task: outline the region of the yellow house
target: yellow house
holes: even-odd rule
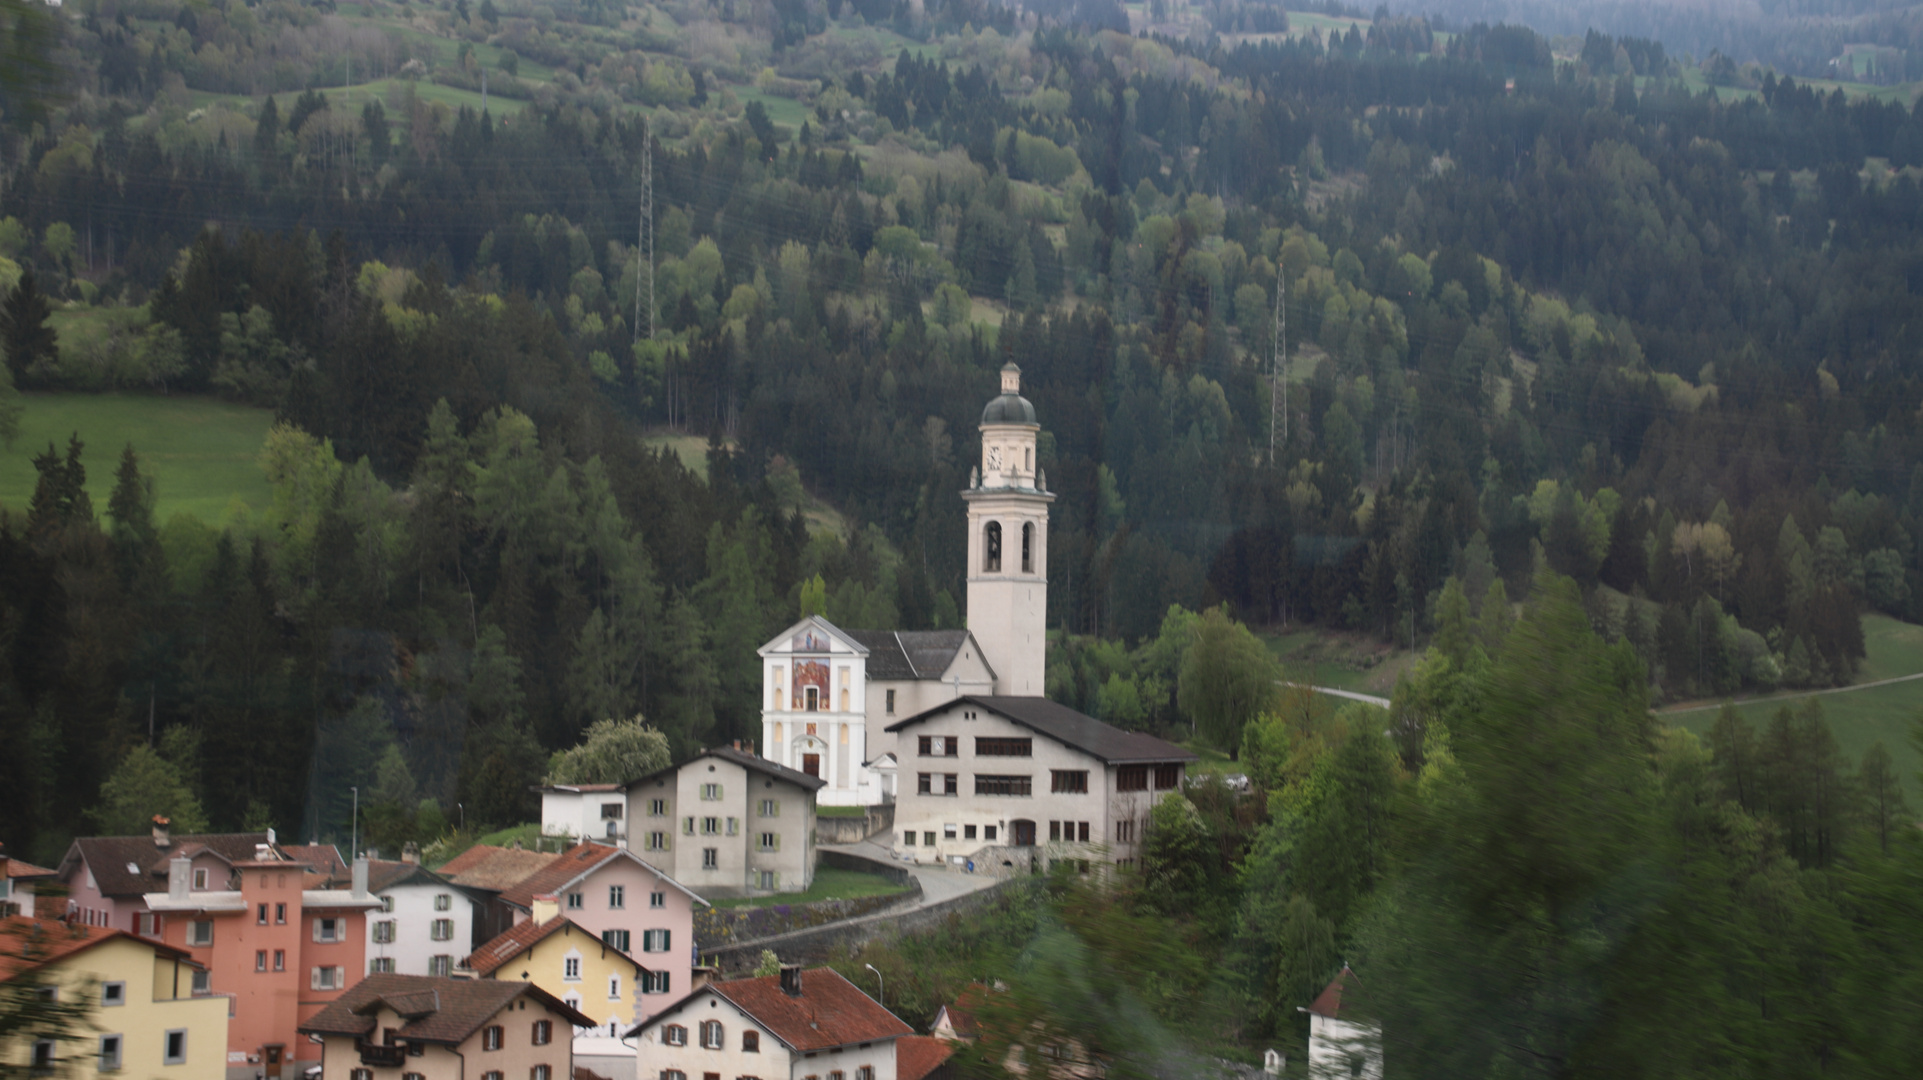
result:
[[[481,946],[464,962],[459,973],[477,978],[528,981],[597,1022],[595,1028],[576,1032],[577,1037],[615,1036],[638,1023],[643,976],[648,970],[615,944],[558,914],[558,904],[551,896],[536,899],[533,916]]]
[[[186,952],[115,929],[16,916],[0,920],[0,982],[27,981],[50,992],[57,1003],[81,1006],[59,1030],[18,1030],[0,1042],[0,1062],[65,1070],[61,1075],[92,1078],[103,1074],[147,1078],[206,1078],[226,1075],[228,1004],[226,997],[193,995],[195,965]]]

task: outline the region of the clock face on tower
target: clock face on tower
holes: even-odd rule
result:
[[[987,469],[991,471],[998,470],[1002,467],[1002,454],[1000,446],[991,446],[987,452]]]

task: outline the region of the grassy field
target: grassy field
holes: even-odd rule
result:
[[[1257,635],[1283,663],[1286,679],[1387,697],[1392,694],[1397,680],[1413,665],[1415,654],[1385,645],[1366,635],[1355,635],[1310,628],[1278,633],[1266,630],[1257,631]]]
[[[11,447],[0,449],[0,505],[24,513],[38,478],[31,459],[52,441],[63,452],[70,434],[77,432],[86,445],[87,489],[97,512],[104,514],[122,448],[130,442],[155,483],[157,521],[164,522],[176,512],[185,512],[213,525],[223,521],[235,500],[257,509],[267,506],[272,493],[255,460],[273,419],[271,411],[199,397],[110,394],[26,393],[20,436]]]
[[[1824,713],[1843,753],[1853,766],[1876,741],[1884,744],[1906,784],[1913,807],[1923,807],[1923,783],[1917,774],[1923,760],[1909,740],[1911,726],[1923,713],[1923,680],[1820,696]],[[1859,682],[1870,682],[1923,671],[1923,628],[1879,615],[1870,615],[1864,621],[1867,657],[1859,674]],[[1738,702],[1736,707],[1759,730],[1784,705],[1799,709],[1810,696],[1806,692]],[[1670,714],[1667,719],[1704,737],[1717,716],[1716,708]]]
[[[732,908],[798,904],[819,901],[889,895],[909,891],[907,887],[879,875],[839,869],[816,868],[811,888],[805,892],[720,900],[713,901],[715,908]]]

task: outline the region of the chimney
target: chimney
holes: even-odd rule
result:
[[[186,855],[177,855],[169,860],[168,881],[168,895],[171,900],[186,900],[190,890],[192,861]]]
[[[363,856],[355,859],[352,866],[351,879],[352,896],[356,898],[363,898],[368,896],[369,873],[369,860]]]
[[[694,992],[704,988],[712,983],[719,981],[718,976],[718,968],[713,965],[696,965],[691,970],[689,992]]]
[[[152,835],[154,844],[158,848],[165,849],[171,846],[170,831],[170,818],[157,814],[152,817]]]
[[[785,964],[780,966],[779,980],[782,991],[790,997],[802,997],[802,970],[800,965]]]
[[[531,908],[531,919],[537,925],[543,924],[557,917],[560,913],[559,897],[554,894],[541,894],[533,897]]]
[[[408,864],[419,865],[421,860],[421,852],[418,844],[413,841],[407,841],[403,847],[401,861]]]
[[[277,845],[276,829],[270,827],[266,829],[266,840],[269,845]]]

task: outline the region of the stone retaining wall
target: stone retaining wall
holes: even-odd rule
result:
[[[701,962],[718,966],[724,973],[735,974],[753,969],[763,949],[774,950],[784,963],[817,963],[853,954],[870,941],[887,940],[934,928],[997,901],[1008,884],[1004,882],[935,904],[898,911],[886,911],[835,923],[811,927],[756,940],[746,940],[701,950]]]
[[[865,916],[897,907],[918,904],[922,898],[921,885],[910,876],[908,891],[886,895],[806,903],[727,908],[696,908],[693,928],[696,944],[704,956],[717,949]]]
[[[816,819],[816,837],[819,844],[843,845],[856,843],[882,833],[892,833],[896,805],[892,802],[866,808],[865,816],[857,817],[825,816],[818,813]]]

